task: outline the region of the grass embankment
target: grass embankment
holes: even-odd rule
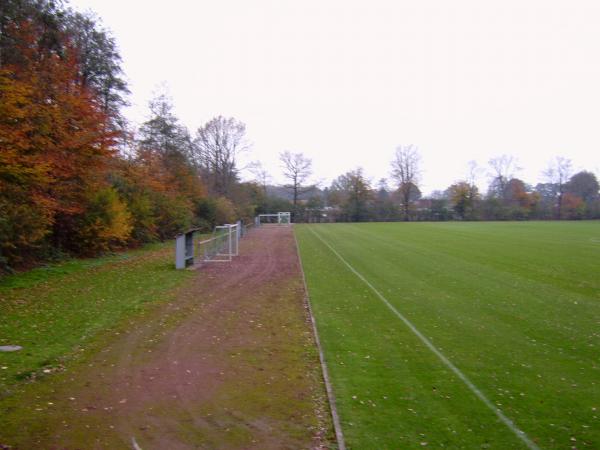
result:
[[[15,275],[5,277],[0,280],[0,345],[19,345],[23,347],[21,351],[10,353],[0,353],[0,399],[8,395],[22,383],[60,370],[71,361],[79,359],[97,346],[102,336],[123,326],[126,319],[138,314],[151,304],[168,299],[171,290],[191,275],[188,271],[174,271],[172,243],[149,245],[142,249],[98,259],[73,260]]]
[[[347,443],[353,448],[524,448],[525,444],[428,349],[389,308],[312,233],[313,229],[374,286],[480,389],[482,393],[520,428],[541,448],[600,448],[600,224],[596,222],[528,223],[349,224],[296,227],[313,308],[331,374]]]

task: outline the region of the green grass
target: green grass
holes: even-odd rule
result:
[[[332,380],[343,428],[350,449],[415,448],[526,448],[522,441],[435,356],[382,301],[320,241],[313,231],[326,241],[476,385],[488,398],[541,448],[600,448],[600,222],[528,222],[524,223],[405,223],[311,225],[296,226],[309,292]]]
[[[149,245],[143,249],[97,259],[72,260],[59,264],[37,269],[24,273],[5,277],[0,280],[0,345],[21,345],[23,350],[12,353],[0,353],[0,397],[8,395],[21,383],[61,369],[67,363],[96,345],[99,337],[145,309],[149,305],[167,299],[172,289],[191,275],[189,271],[175,271],[173,261],[173,243]]]

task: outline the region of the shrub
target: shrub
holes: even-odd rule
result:
[[[93,194],[87,209],[80,219],[80,223],[77,229],[78,241],[71,244],[83,254],[97,254],[123,245],[130,239],[132,228],[132,216],[126,205],[120,198],[116,190],[111,187],[106,187]]]

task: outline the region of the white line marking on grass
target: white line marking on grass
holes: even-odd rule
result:
[[[308,227],[311,232],[344,263],[352,273],[353,273],[371,289],[376,295],[406,326],[420,339],[422,343],[434,353],[484,404],[495,413],[498,418],[531,450],[539,450],[539,447],[527,436],[525,432],[519,429],[511,419],[504,415],[504,413],[489,400],[470,380],[463,372],[459,369],[439,350],[433,345],[429,339],[425,336],[401,313],[361,274],[352,266],[327,242],[316,232],[310,227]]]

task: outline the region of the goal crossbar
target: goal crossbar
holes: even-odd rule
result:
[[[259,214],[256,218],[255,222],[256,226],[259,226],[267,224],[287,225],[291,224],[291,212],[279,212],[277,213]]]
[[[239,252],[240,228],[239,224],[226,224],[224,225],[216,226],[211,237],[198,242],[198,254],[204,262],[227,262],[232,260],[233,256],[238,256]]]

